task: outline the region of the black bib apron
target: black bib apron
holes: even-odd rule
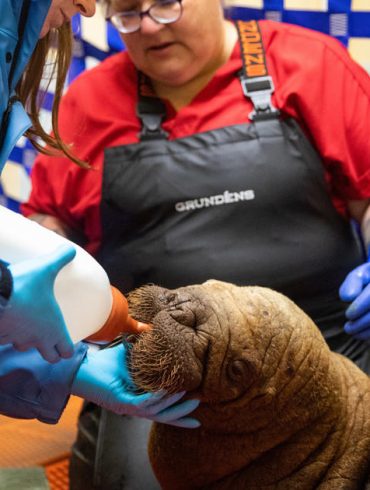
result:
[[[345,305],[339,299],[338,290],[347,273],[363,261],[361,246],[349,222],[339,215],[329,197],[321,159],[293,119],[282,118],[269,101],[272,90],[268,76],[246,77],[248,71],[244,66],[243,90],[254,101],[255,113],[251,123],[222,128],[169,142],[160,126],[163,110],[158,98],[143,96],[141,77],[139,114],[143,124],[141,143],[106,149],[101,207],[103,237],[99,260],[108,273],[111,282],[125,293],[144,284],[152,283],[171,288],[217,279],[240,285],[255,285],[271,287],[287,295],[314,319],[332,349],[346,355],[369,372],[368,345],[347,335],[343,330]],[[106,461],[109,441],[119,429],[111,416],[102,456]],[[149,487],[141,463],[134,485],[121,488],[140,488],[140,478],[144,478],[143,488],[158,488],[154,482]],[[121,440],[121,447],[130,451],[131,441]],[[124,456],[116,454],[111,459],[111,472],[115,461]],[[121,471],[131,474],[127,467]]]
[[[286,294],[307,312],[319,326],[333,349],[346,354],[346,347],[364,344],[343,333],[345,305],[338,298],[338,289],[346,274],[363,261],[360,246],[350,225],[334,209],[327,192],[320,159],[294,121],[277,118],[224,128],[173,141],[149,141],[107,150],[104,171],[102,211],[103,243],[99,258],[113,284],[125,292],[147,283],[153,283],[170,288],[203,282],[211,278],[239,284],[267,286]]]
[[[170,141],[161,127],[165,105],[153,94],[146,78],[140,73],[138,114],[143,126],[140,143],[111,148],[105,151],[101,209],[103,237],[99,260],[108,273],[111,282],[125,293],[144,284],[152,283],[171,288],[217,279],[240,285],[258,285],[276,289],[291,298],[317,323],[331,348],[358,362],[367,350],[367,344],[347,335],[343,330],[345,305],[339,300],[338,289],[348,272],[363,261],[362,247],[349,222],[336,212],[329,196],[322,161],[295,121],[283,118],[271,104],[270,98],[273,88],[264,59],[260,65],[247,64],[251,58],[245,50],[253,43],[253,52],[263,51],[257,22],[237,23],[244,65],[241,81],[244,93],[251,98],[255,109],[251,123],[226,127]]]

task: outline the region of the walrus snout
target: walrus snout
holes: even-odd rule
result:
[[[194,305],[194,300],[190,294],[182,291],[176,292],[152,285],[147,285],[132,291],[128,296],[128,301],[131,315],[143,322],[151,323],[156,314],[165,309],[170,313],[171,317],[185,326],[192,327],[196,327],[196,315],[194,310],[198,305]]]
[[[128,294],[127,299],[131,316],[140,321],[147,323],[151,323],[154,316],[173,300],[174,293],[158,286],[152,285],[146,285],[134,290]]]
[[[205,317],[204,307],[201,303],[191,292],[182,290],[171,291],[155,286],[145,286],[130,293],[128,298],[131,314],[139,320],[152,324],[152,329],[140,335],[132,347],[130,354],[130,369],[134,382],[138,387],[147,391],[155,391],[163,389],[172,392],[195,389],[201,384],[203,369],[203,357],[208,345],[208,338],[198,334],[197,328],[202,325]]]

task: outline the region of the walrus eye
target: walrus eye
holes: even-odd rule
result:
[[[240,359],[236,359],[229,363],[227,369],[227,375],[231,381],[241,383],[239,382],[243,382],[243,386],[248,379],[250,373],[250,368],[249,364],[244,360]]]

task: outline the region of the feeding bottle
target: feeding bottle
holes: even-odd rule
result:
[[[65,322],[72,340],[75,343],[88,337],[92,340],[110,340],[121,332],[138,332],[138,329],[145,329],[144,325],[138,327],[138,322],[128,315],[128,307],[126,298],[115,288],[111,286],[107,274],[94,258],[83,249],[67,239],[29,219],[0,205],[0,223],[1,227],[0,242],[0,259],[11,264],[28,259],[34,258],[51,252],[63,244],[72,244],[76,250],[76,254],[73,260],[63,267],[57,275],[54,284],[54,294],[63,314]],[[37,291],[35,291],[35,300],[37,300]]]

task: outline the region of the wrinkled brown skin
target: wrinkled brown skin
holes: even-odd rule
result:
[[[153,331],[143,334],[133,346],[130,362],[135,384],[148,391],[164,388],[171,392],[186,390],[189,398],[201,398],[201,404],[193,414],[202,424],[199,429],[191,430],[153,423],[149,444],[149,455],[155,474],[164,490],[221,489],[226,490],[280,489],[284,490],[341,489],[364,489],[369,472],[370,452],[370,382],[368,377],[343,356],[330,352],[317,327],[293,302],[275,291],[258,287],[239,287],[216,281],[209,281],[202,285],[190,286],[171,291],[154,286],[146,286],[133,292],[129,299],[132,314],[139,320],[153,323]]]

